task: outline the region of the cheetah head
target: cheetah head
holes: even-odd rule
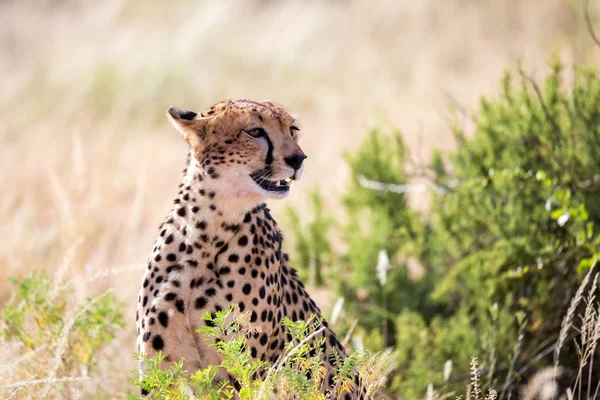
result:
[[[216,104],[204,113],[185,111],[170,106],[167,115],[172,124],[184,137],[190,146],[194,159],[205,172],[204,185],[215,192],[241,199],[260,201],[265,198],[285,198],[289,193],[291,182],[301,178],[304,160],[306,156],[298,144],[298,134],[299,128],[294,118],[284,108],[267,101],[258,102],[247,100],[230,100]]]

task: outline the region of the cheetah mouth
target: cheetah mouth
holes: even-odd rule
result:
[[[292,178],[287,178],[282,180],[274,181],[269,180],[265,179],[263,171],[258,171],[251,174],[250,176],[255,183],[265,191],[274,192],[285,192],[289,191]]]

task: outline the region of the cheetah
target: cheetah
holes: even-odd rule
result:
[[[307,157],[298,144],[299,126],[293,116],[282,107],[267,101],[229,100],[216,104],[203,114],[171,107],[167,110],[167,118],[190,146],[187,164],[172,211],[161,225],[141,285],[136,316],[138,352],[148,358],[160,351],[164,357],[162,368],[168,368],[171,362],[183,360],[183,369],[191,373],[206,366],[221,364],[221,355],[205,342],[202,334],[197,331],[207,323],[202,317],[206,312],[214,313],[236,303],[238,311],[249,313],[250,323],[260,327],[248,339],[247,345],[252,357],[273,362],[282,354],[291,337],[282,325],[282,317],[288,317],[292,320],[306,320],[312,315],[321,316],[321,312],[290,265],[288,255],[282,252],[282,234],[264,202],[268,199],[282,199],[288,195],[292,182],[301,178],[304,161]],[[321,387],[322,392],[336,399],[335,380],[337,360],[346,356],[344,348],[323,319],[320,337],[326,339],[323,349],[324,365],[327,371]],[[365,398],[364,392],[359,393],[358,377],[355,377],[354,393],[343,393],[342,399]],[[219,371],[218,380],[231,379],[225,371]],[[143,375],[143,362],[139,371]]]

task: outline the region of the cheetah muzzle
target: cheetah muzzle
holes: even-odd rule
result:
[[[264,178],[269,175],[268,169],[262,169],[252,173],[250,176],[256,184],[266,191],[275,192],[286,192],[290,190],[290,184],[293,178],[292,177],[277,181],[267,180],[269,179]]]

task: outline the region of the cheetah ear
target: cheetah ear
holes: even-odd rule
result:
[[[197,151],[204,147],[204,143],[206,139],[206,129],[204,117],[200,113],[200,117],[196,112],[190,111],[185,111],[171,106],[167,111],[167,117],[176,130],[180,132],[191,147]]]

